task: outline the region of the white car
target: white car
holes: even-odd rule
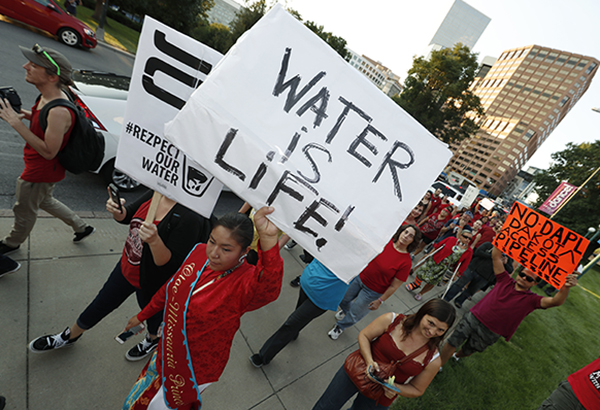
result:
[[[95,127],[105,137],[105,154],[100,167],[93,172],[101,174],[106,183],[113,182],[121,191],[130,191],[141,185],[135,180],[114,168],[117,149],[123,123],[130,80],[130,77],[109,73],[86,70],[74,70],[72,75],[74,83],[70,88],[75,103],[81,106],[92,121]]]

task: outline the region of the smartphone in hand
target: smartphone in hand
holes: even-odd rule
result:
[[[391,390],[392,390],[397,393],[400,394],[400,389],[395,386],[395,385],[387,383],[384,379],[378,376],[373,373],[372,366],[369,366],[368,369],[369,376],[378,383]]]
[[[135,326],[127,331],[125,331],[121,333],[115,337],[115,340],[121,344],[122,344],[132,336],[141,332],[145,329],[145,327],[143,323],[138,324],[140,325]]]
[[[108,187],[109,189],[110,196],[112,200],[112,201],[116,203],[120,213],[124,212],[123,211],[121,200],[117,186],[112,183],[110,183]]]

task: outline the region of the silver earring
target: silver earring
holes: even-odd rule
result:
[[[242,263],[247,256],[247,254],[245,254],[241,256],[238,261],[241,263]]]

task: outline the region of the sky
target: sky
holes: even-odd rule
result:
[[[401,77],[403,83],[414,56],[424,55],[430,41],[455,0],[371,0],[367,1],[345,0],[281,0],[285,6],[297,10],[303,18],[324,26],[325,30],[343,38],[347,41],[347,47],[380,62]],[[498,57],[505,50],[534,44],[593,57],[600,60],[600,34],[597,27],[600,17],[600,0],[462,0],[490,18],[490,22],[473,49],[479,56],[479,60],[486,56]],[[563,150],[568,142],[583,143],[600,139],[600,113],[593,112],[591,107],[600,107],[600,74],[596,75],[587,91],[532,157],[524,167],[532,166],[545,169],[552,163],[551,153]]]

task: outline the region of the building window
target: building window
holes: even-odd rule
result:
[[[564,96],[563,98],[558,104],[559,107],[563,107],[567,102],[569,99],[569,97],[568,96]]]
[[[595,63],[591,63],[593,64],[589,64],[591,65],[586,69],[585,74],[590,74],[596,66],[596,64]]]
[[[525,141],[529,141],[535,134],[535,131],[531,130],[526,131],[528,132],[523,136],[523,138]]]

